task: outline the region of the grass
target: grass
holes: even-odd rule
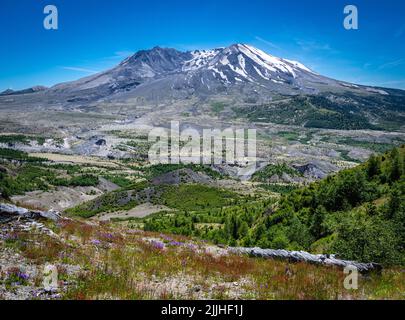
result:
[[[341,157],[343,160],[353,162],[360,163],[360,161],[356,159],[351,158],[349,155],[350,152],[347,150],[338,150],[340,153]]]
[[[178,170],[186,168],[190,169],[196,172],[201,172],[206,174],[212,178],[217,179],[222,177],[222,174],[214,170],[210,167],[205,165],[185,164],[158,164],[140,168],[136,168],[144,173],[145,177],[149,180],[164,174]]]
[[[21,143],[26,145],[30,145],[31,141],[36,141],[39,145],[43,145],[45,143],[46,139],[45,137],[31,136],[22,135],[18,134],[20,135],[0,135],[0,143],[12,144],[15,143]]]
[[[393,148],[396,145],[400,145],[401,143],[402,142],[392,143],[393,144],[385,143],[379,143],[367,141],[361,141],[350,138],[345,138],[347,139],[340,140],[338,144],[342,144],[351,146],[355,147],[359,147],[371,150],[377,153],[384,153],[389,150]]]
[[[225,109],[226,105],[225,103],[221,102],[213,102],[211,105],[211,110],[214,114],[218,115]]]
[[[9,236],[5,241],[5,246],[9,248],[13,248],[19,251],[27,258],[37,263],[54,262],[58,257],[63,248],[62,244],[58,241],[45,235],[34,233],[32,234],[28,232],[12,232]]]
[[[134,182],[130,179],[129,180],[126,176],[116,175],[104,175],[103,177],[107,180],[117,185],[122,188],[126,188],[132,185],[133,185]]]
[[[28,153],[16,150],[5,148],[0,148],[0,159],[13,160],[15,160],[25,162],[42,162],[46,161],[45,159],[36,157],[32,157],[28,155]]]
[[[39,190],[46,191],[59,186],[73,187],[82,186],[97,186],[99,183],[98,177],[92,174],[75,174],[80,171],[75,167],[46,165],[41,163],[35,163],[29,162],[16,165],[8,163],[4,163],[9,170],[4,173],[0,172],[0,190],[3,190],[8,196],[15,195],[21,195],[27,192]],[[33,160],[30,156],[28,159]],[[63,167],[65,170],[61,171]]]
[[[265,182],[267,182],[272,176],[276,175],[280,177],[285,173],[293,177],[296,176],[301,176],[301,173],[297,170],[293,168],[290,167],[284,163],[280,164],[271,164],[267,165],[264,169],[261,170],[256,172],[252,177],[252,181]]]
[[[164,186],[164,191],[159,201],[160,203],[172,208],[182,210],[197,210],[223,207],[235,202],[239,196],[230,191],[202,185],[180,185],[178,186]]]
[[[203,296],[210,291],[209,298],[233,299],[238,294],[241,298],[264,299],[316,299],[397,298],[405,298],[401,292],[404,288],[404,275],[394,269],[385,271],[382,276],[373,275],[369,278],[361,278],[359,284],[360,290],[348,291],[343,288],[344,273],[340,269],[315,266],[303,263],[293,264],[283,261],[265,260],[233,255],[218,256],[208,253],[203,245],[184,247],[188,238],[145,233],[126,235],[125,246],[120,239],[114,248],[105,250],[102,255],[100,268],[92,268],[85,278],[81,279],[77,287],[69,291],[66,298],[93,299],[117,298],[122,299],[136,299],[201,298],[190,290],[197,285],[201,287]],[[161,238],[164,243],[176,242],[175,246],[166,246],[165,249],[157,248],[154,244],[141,241],[143,237]],[[178,288],[170,289],[164,287],[170,283],[178,284]],[[131,250],[132,245],[139,250]],[[240,287],[234,285],[235,282],[240,283]]]
[[[299,135],[297,132],[287,131],[282,131],[284,132],[279,132],[278,135],[285,139],[289,141],[298,141]]]
[[[260,184],[259,187],[265,189],[265,190],[277,193],[284,194],[288,193],[295,190],[299,188],[299,186],[290,184],[285,185],[279,184]]]
[[[96,176],[89,174],[84,174],[82,175],[74,176],[70,178],[54,178],[49,180],[50,183],[55,186],[66,186],[66,187],[70,186],[75,187],[79,186],[83,187],[87,186],[91,186],[95,187],[99,184],[99,180]]]
[[[320,96],[297,96],[287,100],[263,105],[254,105],[242,108],[235,108],[233,109],[237,117],[246,118],[251,121],[256,122],[268,122],[285,125],[294,125],[303,126],[307,128],[342,129],[350,130],[363,129],[376,129],[376,127],[369,123],[365,115],[360,112],[352,112],[356,107],[351,104],[346,105],[341,103],[334,102],[326,97]]]
[[[124,210],[129,210],[133,208],[138,205],[138,202],[134,199],[125,191],[116,191],[107,193],[93,200],[84,203],[72,208],[66,210],[66,213],[84,218],[89,218],[103,212],[114,212]]]
[[[57,239],[31,232],[16,233],[11,240],[0,240],[0,251],[5,246],[12,248],[25,256],[28,260],[40,265],[50,262],[58,266],[59,279],[67,279],[69,284],[62,292],[62,299],[124,299],[128,300],[139,299],[405,299],[405,274],[398,269],[385,269],[381,275],[372,274],[367,277],[360,277],[358,290],[344,290],[343,281],[346,275],[340,269],[286,261],[258,259],[230,254],[224,249],[214,249],[210,244],[182,236],[167,235],[126,229],[114,224],[98,223],[87,224],[76,220],[66,220],[58,223],[47,222],[47,226],[57,234]],[[0,282],[29,282],[35,279],[26,279],[21,270],[10,270],[9,275],[0,276]],[[65,264],[80,266],[80,271],[73,274],[66,269]]]

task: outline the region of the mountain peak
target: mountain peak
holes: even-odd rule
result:
[[[15,91],[13,90],[9,88],[10,89],[3,90],[5,91],[0,92],[0,95],[9,95],[13,93]]]
[[[102,73],[81,79],[69,84],[56,86],[57,89],[72,92],[87,90],[94,92],[94,96],[101,97],[125,92],[129,95],[140,95],[147,98],[155,97],[157,91],[163,98],[174,99],[190,95],[203,96],[220,93],[246,92],[244,94],[263,97],[266,102],[274,93],[286,95],[307,94],[316,94],[332,86],[347,90],[341,82],[321,76],[313,72],[300,62],[277,57],[263,51],[251,45],[242,43],[235,43],[227,47],[222,48],[185,51],[157,46],[147,50],[140,50],[120,63],[117,67]]]

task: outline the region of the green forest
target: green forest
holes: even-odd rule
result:
[[[405,265],[405,208],[404,159],[405,149],[403,145],[379,156],[373,156],[365,163],[355,168],[342,171],[323,180],[285,194],[277,201],[271,199],[241,202],[231,206],[212,208],[203,210],[190,208],[173,213],[165,212],[143,219],[145,230],[167,232],[200,237],[219,243],[235,246],[258,246],[264,248],[303,250],[320,253],[334,253],[345,259],[379,262],[387,265],[398,264]]]

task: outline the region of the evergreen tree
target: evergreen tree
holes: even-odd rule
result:
[[[370,179],[371,179],[380,174],[381,172],[381,167],[380,169],[381,163],[381,162],[378,156],[372,155],[369,160],[367,164],[367,174]]]
[[[403,173],[403,161],[401,161],[401,157],[398,149],[394,148],[391,152],[391,165],[389,173],[389,178],[391,182],[394,182],[400,179],[400,178]]]
[[[324,220],[327,214],[327,210],[322,206],[318,206],[314,212],[312,218],[310,229],[311,234],[316,238],[314,239],[319,239],[325,236],[326,230],[324,226]]]

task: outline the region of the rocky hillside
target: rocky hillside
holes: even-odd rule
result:
[[[311,265],[304,263],[291,263],[284,261],[256,259],[238,255],[225,248],[221,248],[202,241],[185,237],[146,232],[106,223],[85,222],[74,219],[47,220],[26,216],[6,222],[0,222],[0,299],[219,299],[360,299],[403,298],[404,284],[404,274],[394,269],[385,269],[381,275],[373,274],[366,278],[360,277],[359,282],[360,290],[353,291],[345,290],[342,284],[345,276],[340,268]],[[57,274],[57,282],[44,282],[46,265]]]

